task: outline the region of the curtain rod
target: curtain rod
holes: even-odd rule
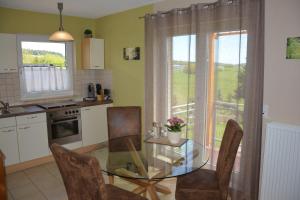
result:
[[[184,8],[177,8],[162,12],[158,12],[161,14],[166,14],[170,13],[174,10],[180,11],[184,11],[190,9],[191,6]],[[216,5],[220,3],[223,0],[219,0],[217,1],[212,3],[204,4],[204,6],[202,7],[207,8],[212,5]],[[138,17],[138,19],[143,19],[149,14],[146,14],[146,15]],[[235,0],[228,0],[227,3],[228,4],[234,3],[232,2]],[[157,14],[155,13],[152,13],[148,15],[153,16]]]

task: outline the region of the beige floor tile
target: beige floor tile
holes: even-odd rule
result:
[[[52,163],[45,164],[44,166],[50,173],[51,174],[57,178],[62,181],[62,178],[58,167],[56,163],[54,162],[50,162]]]
[[[46,200],[46,199],[33,184],[27,184],[27,185],[17,188],[10,190],[10,194],[11,193],[14,200]]]
[[[66,200],[68,199],[66,191],[64,186],[62,185],[57,185],[55,186],[51,186],[46,189],[44,189],[42,190],[43,194],[47,197],[48,200]]]
[[[50,172],[43,166],[39,166],[37,167],[31,168],[24,171],[24,172],[29,179],[34,182],[38,184],[41,182],[44,182],[50,180],[54,178],[54,176],[50,174]]]
[[[13,198],[10,192],[8,192],[7,196],[8,194],[8,200],[13,200]]]
[[[16,188],[21,187],[23,186],[31,183],[27,176],[21,171],[22,172],[18,172],[11,174],[7,175],[7,185],[8,189],[12,189]]]

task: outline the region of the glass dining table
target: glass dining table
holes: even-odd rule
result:
[[[158,183],[164,179],[175,177],[187,174],[204,167],[208,160],[208,153],[206,151],[204,146],[192,140],[185,140],[182,144],[178,146],[149,142],[149,137],[142,141],[135,136],[127,136],[125,137],[117,138],[109,142],[108,146],[95,151],[93,155],[98,159],[102,169],[110,178],[110,182],[113,183],[113,176],[117,176],[137,185],[139,186],[131,192],[138,194],[144,194],[149,193],[151,199],[155,200],[159,199],[157,192],[167,194],[172,193],[170,189]]]

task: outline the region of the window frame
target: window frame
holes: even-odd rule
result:
[[[69,97],[74,95],[73,80],[73,69],[75,66],[75,61],[74,59],[75,55],[73,42],[56,42],[59,43],[65,43],[65,57],[67,65],[68,76],[69,84],[70,88],[67,90],[49,91],[33,92],[27,92],[26,89],[26,83],[25,76],[23,72],[23,62],[22,47],[21,42],[25,41],[28,42],[45,42],[56,43],[52,41],[49,41],[49,36],[45,35],[19,35],[21,34],[17,35],[17,49],[19,74],[20,84],[20,90],[21,100],[26,101],[42,99],[51,98],[56,98]]]

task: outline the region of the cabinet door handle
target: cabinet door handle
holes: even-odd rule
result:
[[[32,127],[28,126],[26,127],[18,128],[21,130],[25,130],[30,128]]]
[[[87,111],[91,110],[87,108],[85,110]]]
[[[37,118],[37,116],[33,116],[31,117],[27,117],[27,119],[33,119]]]
[[[0,131],[3,133],[7,133],[16,131],[13,129],[8,129],[10,130]]]

